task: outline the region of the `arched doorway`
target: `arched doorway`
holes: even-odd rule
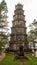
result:
[[[20,54],[18,55],[23,56],[24,56],[24,46],[21,45],[19,48],[19,50]]]

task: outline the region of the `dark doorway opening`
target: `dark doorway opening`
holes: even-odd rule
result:
[[[19,48],[20,54],[18,55],[23,56],[24,56],[24,47],[21,45]]]

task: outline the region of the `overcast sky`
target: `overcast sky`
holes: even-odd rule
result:
[[[8,16],[9,25],[11,28],[11,23],[13,19],[14,9],[15,11],[15,5],[19,3],[23,4],[24,14],[26,15],[25,20],[26,18],[26,26],[28,27],[30,23],[32,23],[34,19],[37,19],[37,0],[4,0],[7,2],[8,10],[8,14],[9,18]],[[1,3],[2,0],[0,0]]]

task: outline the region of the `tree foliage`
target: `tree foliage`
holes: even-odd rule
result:
[[[30,26],[29,24],[30,31],[28,33],[28,39],[30,43],[31,41],[34,45],[37,41],[35,41],[37,38],[37,20],[35,18],[32,24],[31,22]]]
[[[8,41],[8,23],[7,18],[8,18],[7,14],[8,10],[7,9],[7,5],[5,1],[6,0],[2,0],[2,2],[0,4],[0,49],[5,46],[6,43],[7,45]]]

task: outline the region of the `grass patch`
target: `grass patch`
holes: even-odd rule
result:
[[[21,60],[17,59],[19,60],[16,59],[14,55],[7,55],[0,63],[0,65],[22,65],[20,64]],[[29,59],[27,60],[22,61],[24,62],[24,65],[37,65],[37,58],[34,57],[30,55],[26,55],[26,57]]]
[[[15,56],[11,55],[7,55],[0,63],[0,65],[19,65],[19,60],[17,60],[16,61]]]
[[[37,65],[37,58],[30,55],[27,55],[27,56],[29,60],[25,62],[25,65]]]

